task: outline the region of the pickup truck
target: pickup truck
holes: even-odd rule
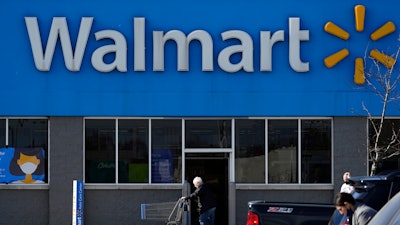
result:
[[[333,204],[326,204],[277,202],[269,202],[261,200],[248,202],[248,208],[247,225],[318,225],[337,224],[336,220],[340,220],[340,216],[335,209]],[[358,201],[360,201],[378,210],[398,192],[400,191],[400,170],[384,172],[374,176],[363,176],[353,177],[349,179],[349,183],[354,187],[353,197]]]

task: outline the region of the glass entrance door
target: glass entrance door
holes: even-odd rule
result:
[[[208,184],[212,188],[215,193],[217,198],[216,219],[215,224],[227,224],[229,220],[228,213],[228,195],[229,169],[229,153],[187,153],[185,157],[185,180],[191,184],[191,191],[192,193],[195,189],[192,182],[194,177],[198,176],[202,178],[204,182]],[[196,203],[192,201],[191,220],[191,225],[198,225],[198,214],[196,210]]]

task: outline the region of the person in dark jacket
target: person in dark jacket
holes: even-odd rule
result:
[[[183,200],[194,199],[198,200],[197,201],[197,209],[199,213],[199,221],[200,225],[214,225],[215,218],[215,214],[216,206],[217,204],[215,195],[210,188],[202,181],[201,177],[196,177],[193,179],[193,183],[196,188],[196,190],[188,196],[180,198]]]

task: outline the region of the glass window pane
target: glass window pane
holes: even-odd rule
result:
[[[393,137],[400,134],[400,119],[385,119],[383,125],[382,131],[379,139],[378,146],[382,149],[386,149],[391,141]],[[385,155],[390,157],[382,161],[378,164],[377,173],[387,170],[391,170],[400,169],[400,155],[395,153],[400,152],[400,147],[397,139],[392,146],[386,151]],[[373,148],[375,144],[376,140],[376,133],[370,121],[369,122],[369,148]],[[379,127],[380,120],[375,118],[373,121],[375,126]],[[370,160],[370,164],[372,163]]]
[[[152,183],[182,183],[182,164],[181,166],[182,158],[182,148],[181,144],[182,140],[182,121],[173,119],[169,120],[152,120],[151,124],[152,144],[151,162],[152,166],[151,168],[152,174]]]
[[[22,147],[26,148],[41,147],[47,149],[48,143],[48,124],[47,119],[9,119],[9,147]]]
[[[301,164],[302,162],[301,173],[302,183],[331,183],[331,145],[332,141],[331,132],[331,120],[302,120],[301,125]]]
[[[4,119],[0,119],[0,147],[5,147],[6,145],[6,120]]]
[[[185,120],[185,142],[186,148],[231,148],[231,120]]]
[[[111,119],[85,119],[85,172],[86,170],[85,178],[85,182],[90,183],[115,183],[115,154],[116,150],[115,141],[115,120]]]
[[[254,120],[240,119],[235,121],[235,178],[236,182],[241,183],[265,183],[265,120]]]
[[[118,182],[123,183],[149,183],[148,174],[148,150],[149,152],[148,145],[149,135],[148,120],[142,119],[143,120],[135,119],[118,119],[118,159],[119,157],[118,166],[119,167],[118,174]]]
[[[47,163],[48,155],[48,119],[9,119],[9,125],[8,129],[9,133],[8,147],[15,147],[15,153],[19,152],[25,155],[25,160],[29,160],[34,159],[31,157],[35,157],[40,161],[33,160],[39,162],[38,166],[35,171],[32,175],[35,175],[34,179],[38,179],[47,182],[48,180],[48,161]]]
[[[297,120],[269,120],[268,123],[268,183],[298,183],[298,135],[298,124]]]

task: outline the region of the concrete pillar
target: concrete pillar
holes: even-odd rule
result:
[[[50,117],[50,138],[49,161],[49,224],[71,224],[72,220],[72,190],[73,180],[83,180],[83,159],[84,155],[83,136],[83,117]]]
[[[182,220],[182,225],[191,225],[191,209],[190,202],[189,200],[189,205],[187,207],[187,211],[184,211],[184,214]],[[189,182],[185,181],[185,182],[182,189],[182,196],[188,196],[190,193],[191,187]]]
[[[228,209],[229,221],[229,225],[236,225],[236,190],[236,186],[235,182],[229,182],[228,202]]]

